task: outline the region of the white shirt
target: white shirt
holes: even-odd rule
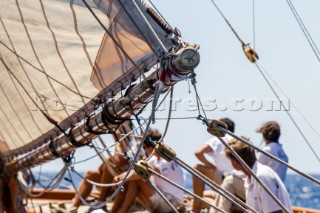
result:
[[[269,166],[271,168],[278,174],[282,181],[284,181],[286,176],[287,167],[284,165],[274,160],[267,156],[262,153],[258,153],[257,156],[257,161],[261,163],[262,164]],[[262,150],[269,153],[274,156],[287,163],[288,163],[288,158],[282,147],[282,145],[276,142],[272,142],[268,144],[262,149]]]
[[[162,175],[181,186],[184,186],[184,177],[183,172],[181,168],[177,163],[173,161],[169,162],[162,158],[157,158],[156,156],[152,156],[148,162],[148,163],[156,169],[158,169]],[[176,201],[181,204],[183,204],[183,200],[184,192],[178,188],[174,186],[168,182],[157,176],[153,175],[152,176],[151,181],[163,192],[169,194],[176,198]]]
[[[260,213],[268,213],[276,211],[282,209],[272,198],[261,186],[255,179],[254,177],[249,178],[247,177],[245,182],[246,196],[246,203]],[[277,174],[269,167],[260,163],[256,162],[253,166],[252,170],[261,181],[272,193],[291,213],[292,211],[291,205],[288,193],[283,183]]]
[[[214,151],[208,154],[212,157],[217,168],[217,169],[223,173],[226,172],[230,172],[234,169],[229,158],[225,155],[224,149],[225,147],[220,140],[216,137],[213,137],[207,141],[206,144]],[[226,136],[222,138],[225,142],[229,142],[228,141],[233,138],[227,134]]]

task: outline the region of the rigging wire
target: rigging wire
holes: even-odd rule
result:
[[[279,101],[282,107],[284,107],[285,111],[294,125],[297,129],[302,137],[309,147],[319,162],[320,162],[320,158],[319,157],[311,145],[311,144],[307,138],[304,134],[299,126],[289,111],[284,105],[282,101],[281,101],[279,96],[275,90],[272,86],[268,79],[266,77],[264,73],[262,68],[258,62],[255,63],[255,64],[262,76],[274,94]]]
[[[247,141],[244,139],[225,129],[224,128],[220,128],[220,130],[221,130],[227,134],[251,147],[276,161],[285,166],[296,172],[301,175],[310,180],[320,185],[320,181],[316,179],[311,176],[308,175],[293,167],[289,164],[283,161],[269,153]]]
[[[255,50],[256,46],[256,35],[255,35],[256,33],[255,24],[256,26],[255,21],[255,0],[252,0],[252,10],[253,24],[252,22],[253,28],[253,47]]]
[[[268,194],[278,205],[284,211],[288,213],[289,213],[289,210],[282,204],[280,200],[275,197],[275,196],[257,176],[249,167],[239,155],[229,146],[227,142],[226,142],[220,137],[217,138],[221,141],[221,142],[232,154],[235,158],[246,170],[248,172],[252,175],[250,176],[253,177]]]
[[[173,205],[164,195],[162,192],[162,191],[159,190],[157,186],[148,179],[147,178],[147,182],[155,191],[155,192],[159,194],[162,199],[166,202],[175,213],[179,213],[179,212]]]
[[[294,6],[291,0],[286,0],[286,1],[290,8],[301,29],[307,40],[314,53],[320,63],[320,52],[317,46],[313,40],[311,36],[303,22]]]
[[[223,18],[228,25],[232,31],[233,33],[240,42],[242,45],[243,46],[247,45],[245,43],[240,37],[230,23],[219,8],[217,4],[213,1],[215,0],[210,0],[211,2],[215,7]]]
[[[320,133],[314,126],[307,118],[303,113],[292,100],[285,92],[275,80],[265,68],[260,64],[259,65],[262,69],[266,75],[267,75],[280,91],[290,102],[301,116],[309,126],[320,139]]]
[[[147,168],[148,170],[155,175],[160,178],[174,186],[187,193],[197,199],[204,203],[205,203],[215,209],[220,211],[221,212],[226,212],[222,210],[217,207],[211,203],[202,198],[181,186],[162,175],[157,172],[154,170],[148,167]]]
[[[249,208],[252,212],[259,213],[256,211],[230,192],[223,188],[212,180],[197,170],[187,164],[183,161],[177,157],[176,157],[172,159],[172,160],[185,169],[200,180],[202,181],[209,186],[215,191],[220,194],[226,199],[237,206],[245,211],[246,211],[243,207]]]

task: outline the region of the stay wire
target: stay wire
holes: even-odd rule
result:
[[[295,168],[289,164],[283,161],[271,154],[256,146],[242,138],[238,136],[224,128],[218,128],[227,134],[238,140],[247,145],[262,153],[272,159],[285,166],[299,174],[304,177],[320,185],[320,181],[311,176],[308,175]]]
[[[207,119],[207,116],[204,109],[200,98],[198,93],[196,85],[194,85],[194,89],[196,94],[196,96],[198,107],[198,112],[199,110],[200,111],[199,107],[199,103],[200,104],[202,112],[203,112],[205,118]],[[199,115],[201,115],[200,112],[199,112]]]
[[[240,208],[245,211],[247,210],[243,208],[245,207],[249,209],[253,212],[258,213],[257,211],[256,211],[241,200],[239,198],[232,194],[228,191],[224,189],[219,185],[197,170],[193,168],[177,157],[176,157],[172,159],[172,160],[185,169],[200,180],[202,181],[209,186],[218,193],[226,199]]]
[[[253,47],[255,50],[256,46],[256,38],[254,37],[256,37],[255,33],[256,35],[255,22],[255,0],[252,0],[252,10],[253,24],[252,22],[253,26]]]
[[[260,69],[260,67],[258,62],[255,63],[255,64],[259,71],[270,88],[279,101],[281,105],[285,110],[290,119],[293,123],[295,127],[296,127],[300,134],[303,138],[315,156],[320,163],[320,159],[319,157],[315,151],[306,137],[294,119],[287,108],[284,106],[283,102],[281,102],[280,98],[276,91],[274,89],[269,81],[264,74],[261,67]]]
[[[232,154],[239,163],[244,167],[247,172],[251,174],[251,178],[252,176],[260,185],[268,194],[278,205],[281,209],[287,213],[289,213],[289,211],[281,202],[266,186],[257,176],[249,167],[239,155],[229,146],[227,142],[226,142],[220,137],[217,138],[221,141],[221,142]]]
[[[148,179],[147,178],[147,183],[152,186],[152,187],[156,192],[157,193],[159,194],[162,199],[166,202],[175,213],[179,213],[179,212],[173,205],[164,195],[158,188],[159,187],[154,186],[156,185],[154,184]]]
[[[301,116],[303,119],[309,126],[320,139],[320,134],[313,125],[306,117],[302,112],[296,105],[289,96],[285,92],[275,80],[264,67],[260,64],[259,65],[264,72],[271,80],[280,91],[290,102]]]
[[[308,42],[313,51],[319,62],[320,62],[320,52],[307,29],[299,15],[294,6],[290,0],[286,0],[292,12],[300,27]]]
[[[147,168],[148,170],[155,175],[160,178],[174,186],[179,189],[185,192],[199,200],[204,203],[205,203],[215,209],[221,212],[227,213],[224,211],[212,204],[195,194],[181,186],[171,180],[160,174],[154,170],[148,167]]]
[[[240,42],[242,45],[243,46],[247,45],[245,43],[240,37],[230,23],[226,18],[222,12],[214,1],[215,0],[211,0],[212,3],[216,8],[225,21],[228,25],[234,34]]]

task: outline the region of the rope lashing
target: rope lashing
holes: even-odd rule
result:
[[[142,178],[145,180],[149,179],[152,173],[148,170],[148,168],[152,169],[152,167],[146,162],[142,160],[138,161],[138,162],[134,164],[134,169],[137,174]]]
[[[211,134],[217,137],[223,137],[227,134],[225,132],[220,129],[222,128],[227,129],[227,125],[224,123],[218,120],[208,120],[209,124],[207,128],[207,131]]]
[[[250,62],[255,63],[259,58],[258,54],[256,52],[252,46],[250,46],[249,42],[248,44],[242,45],[243,50],[246,56]]]

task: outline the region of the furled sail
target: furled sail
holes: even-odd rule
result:
[[[65,129],[94,109],[92,101],[95,97],[108,98],[115,94],[135,80],[142,74],[142,70],[155,64],[160,51],[164,51],[173,45],[167,34],[147,13],[148,7],[143,0],[96,0],[92,1],[62,0],[46,0],[34,1],[9,0],[0,2],[0,70],[1,74],[0,83],[0,151],[5,156],[21,154],[45,143],[50,139],[61,133],[55,124],[59,124],[60,128]]]

